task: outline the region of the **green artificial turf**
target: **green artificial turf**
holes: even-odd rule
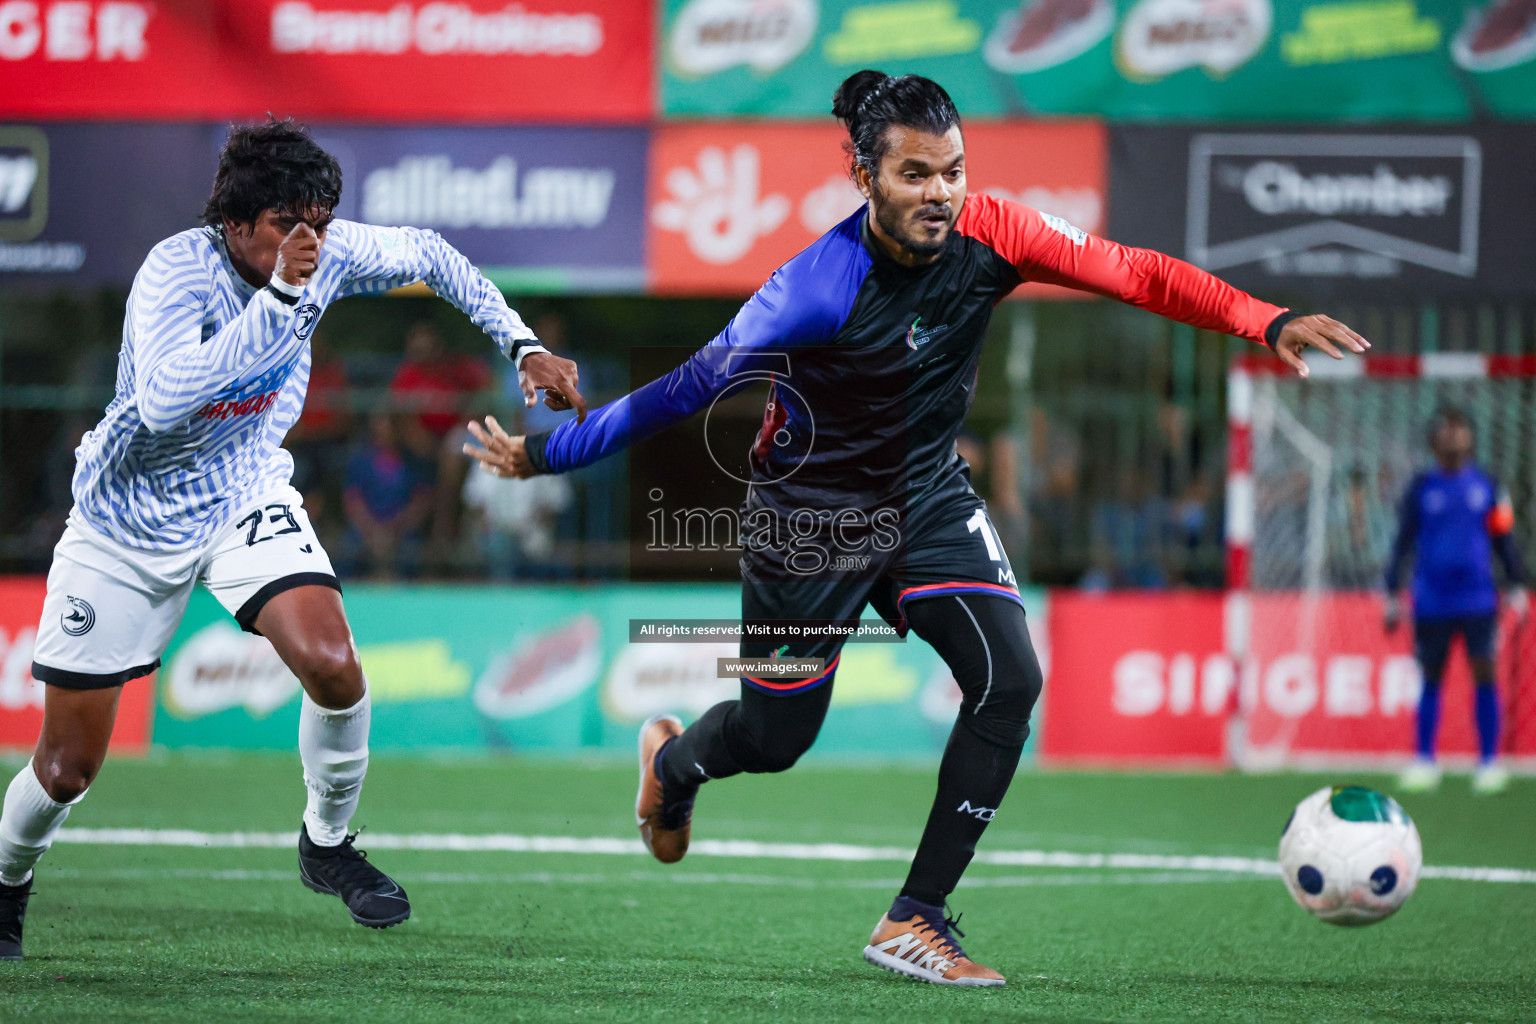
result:
[[[1426,879],[1402,913],[1371,929],[1340,929],[1316,922],[1291,902],[1278,879],[1184,871],[976,866],[954,897],[969,954],[1008,975],[1006,989],[962,990],[914,983],[865,965],[859,952],[906,871],[903,863],[694,856],[671,868],[637,855],[376,851],[373,858],[408,888],[416,910],[406,925],[378,933],[351,924],[338,901],[299,886],[293,850],[58,844],[41,865],[27,923],[27,961],[0,964],[0,1021],[454,1021],[1335,1021],[1470,1022],[1536,1020],[1536,885]],[[1390,779],[1362,777],[1024,774],[1020,776],[981,848],[1271,857],[1291,804],[1322,784],[1349,780],[1390,789]],[[531,761],[374,759],[357,822],[376,832],[633,837],[631,767]],[[912,846],[928,811],[934,768],[842,768],[821,763],[774,777],[746,777],[710,785],[699,800],[695,837]],[[70,827],[270,831],[296,828],[303,793],[295,757],[231,755],[112,761],[70,821]],[[1428,864],[1536,868],[1536,782],[1519,779],[1505,796],[1475,800],[1455,777],[1438,794],[1403,799],[1421,829]]]

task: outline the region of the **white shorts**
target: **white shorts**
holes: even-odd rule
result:
[[[318,585],[341,589],[331,564],[302,507],[302,496],[290,486],[252,502],[206,546],[182,552],[153,552],[132,548],[110,539],[72,515],[55,552],[47,582],[47,592],[36,639],[32,676],[45,683],[72,689],[94,689],[120,685],[154,670],[182,619],[194,584],[201,581],[246,631],[256,633],[255,617],[274,596],[299,586]]]

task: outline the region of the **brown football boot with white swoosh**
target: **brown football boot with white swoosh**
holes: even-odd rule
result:
[[[667,792],[660,770],[659,756],[666,744],[684,732],[681,721],[674,715],[656,715],[641,725],[639,736],[639,789],[636,802],[636,819],[643,842],[656,859],[664,863],[674,863],[681,860],[687,851],[690,839],[691,817],[696,789],[686,795]]]
[[[939,984],[979,987],[1002,986],[1006,980],[999,972],[968,959],[954,937],[962,934],[956,926],[958,919],[948,919],[943,909],[899,896],[890,912],[883,916],[863,952],[865,959],[878,966],[922,981]]]

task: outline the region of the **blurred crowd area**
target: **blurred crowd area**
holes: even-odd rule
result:
[[[571,414],[524,407],[515,370],[476,329],[443,302],[423,296],[354,299],[331,310],[313,338],[313,368],[303,417],[286,440],[307,510],[340,575],[348,579],[539,581],[622,579],[629,574],[634,519],[627,459],[617,458],[566,476],[509,482],[480,471],[463,453],[467,421],[493,414],[510,434],[547,430]],[[1222,587],[1226,370],[1243,342],[1190,329],[1109,302],[1011,303],[1000,309],[983,356],[975,403],[959,445],[1021,579],[1040,584],[1098,589]],[[111,396],[121,327],[122,293],[89,296],[0,296],[0,572],[45,572],[68,511],[74,448]],[[734,301],[588,296],[513,300],[545,346],[579,363],[583,390],[593,408],[640,385],[630,355],[638,346],[693,346],[709,340],[736,310]],[[1367,309],[1351,312],[1384,351],[1420,344],[1413,323],[1399,330]],[[1452,345],[1477,346],[1476,330],[1446,333]]]

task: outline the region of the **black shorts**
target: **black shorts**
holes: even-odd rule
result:
[[[1441,675],[1453,640],[1457,635],[1463,636],[1467,657],[1489,659],[1494,658],[1496,634],[1496,613],[1485,615],[1423,620],[1417,618],[1414,623],[1415,654],[1426,677],[1437,678]]]
[[[821,571],[795,575],[773,570],[763,573],[750,553],[741,560],[743,580],[742,617],[744,624],[852,624],[860,618],[867,604],[904,636],[907,628],[905,610],[910,601],[960,594],[997,596],[1023,604],[1011,564],[981,500],[962,478],[915,506],[903,517],[898,540],[890,550],[850,556],[871,561],[840,570],[834,562]],[[770,639],[743,639],[740,650],[743,659],[779,657],[823,659],[826,667],[816,676],[794,680],[743,678],[746,684],[768,693],[793,694],[813,688],[833,678],[845,637],[826,635],[799,641],[781,634]]]

